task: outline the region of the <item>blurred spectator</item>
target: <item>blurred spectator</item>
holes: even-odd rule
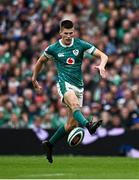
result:
[[[111,128],[117,128],[121,127],[121,117],[117,114],[112,114],[112,118],[110,124],[111,124]]]
[[[6,123],[8,120],[8,118],[6,118],[6,113],[5,115],[4,108],[2,107],[0,107],[0,127],[3,127]]]
[[[42,121],[41,117],[37,116],[34,118],[34,120],[33,124],[29,125],[29,129],[30,127],[35,133],[39,140],[41,140],[41,141],[46,139],[48,137],[48,133],[44,130],[43,131],[42,125]]]
[[[54,115],[50,113],[46,113],[43,118],[42,127],[46,129],[51,129],[52,127],[52,120],[54,117]]]
[[[66,7],[66,9],[63,17],[62,20],[69,19],[67,20],[72,20],[74,24],[75,22],[76,24],[76,16],[73,12],[73,8],[71,4],[68,4]]]
[[[89,120],[93,120],[90,118],[92,118],[91,115],[91,110],[89,106],[84,106],[82,109],[82,111],[84,115],[85,118]]]
[[[25,123],[21,120],[17,114],[13,113],[12,112],[9,122],[7,123],[8,124],[4,126],[7,128],[15,128],[16,129],[23,128],[27,127]]]
[[[112,118],[110,113],[107,111],[102,111],[101,114],[101,119],[103,119],[103,127],[107,128],[108,129],[111,127],[110,124]]]
[[[123,25],[119,28],[118,33],[118,38],[121,40],[123,40],[126,33],[130,32],[130,27],[131,29],[130,25],[130,21],[127,19],[123,19],[122,24]]]
[[[65,107],[61,107],[58,114],[52,119],[52,128],[57,128],[61,126],[61,125],[66,123],[67,121],[67,109]]]
[[[139,129],[139,113],[137,111],[133,111],[131,115],[131,127],[132,131],[134,129]]]

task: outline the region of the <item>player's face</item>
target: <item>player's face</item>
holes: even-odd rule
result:
[[[73,37],[74,37],[74,28],[69,29],[63,28],[60,32],[60,36],[61,34],[63,44],[68,45],[70,45]]]

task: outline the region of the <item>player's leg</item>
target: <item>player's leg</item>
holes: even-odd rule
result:
[[[90,134],[91,134],[95,133],[98,127],[102,124],[102,120],[100,120],[95,122],[91,121],[89,123],[87,119],[86,121],[86,119],[83,115],[80,109],[81,106],[77,97],[74,91],[72,90],[68,91],[64,94],[64,101],[69,107],[71,109],[73,118],[82,126],[87,128]]]
[[[70,132],[73,128],[78,126],[78,122],[74,120],[72,114],[71,110],[67,107],[68,113],[68,119],[66,124],[65,125],[61,125],[54,134],[49,140],[49,142],[53,145],[55,145],[57,141],[63,137],[65,135]]]
[[[73,117],[71,109],[68,107],[67,106],[68,114],[68,120],[66,124],[65,125],[65,129],[68,133],[69,132],[76,127],[78,127],[78,123]]]
[[[64,101],[71,110],[73,118],[82,126],[84,127],[86,126],[88,122],[81,112],[80,107],[79,101],[78,98],[73,90],[71,90],[67,91],[64,95]]]
[[[43,141],[42,143],[45,154],[46,152],[46,157],[51,164],[53,161],[52,155],[53,149],[54,144],[60,139],[63,137],[74,128],[78,126],[78,122],[73,119],[72,113],[71,109],[67,107],[68,109],[68,120],[66,124],[65,125],[64,127],[63,125],[59,127],[52,137],[51,137],[49,141]]]
[[[45,154],[46,152],[46,157],[51,164],[53,161],[52,155],[53,151],[53,147],[57,141],[63,137],[67,134],[67,132],[64,125],[63,125],[61,126],[57,129],[57,130],[49,140],[50,141],[43,141],[42,143]]]
[[[78,122],[73,118],[71,109],[67,107],[68,115],[68,119],[66,124],[59,127],[52,137],[49,139],[49,142],[52,144],[50,145],[55,145],[56,143],[57,142],[74,128],[78,126]]]
[[[72,124],[74,125],[76,123],[71,119],[73,119],[72,114],[70,109],[68,107],[68,121],[66,125],[64,126],[65,125],[60,126],[57,130],[49,140],[50,141],[43,141],[42,143],[44,151],[44,152],[46,155],[46,157],[51,164],[53,162],[52,155],[53,147],[57,141],[63,137],[70,131]],[[61,98],[62,101],[63,99],[63,95],[60,90],[60,86],[61,85],[57,84],[58,91]],[[65,86],[65,90],[68,91],[68,90]]]

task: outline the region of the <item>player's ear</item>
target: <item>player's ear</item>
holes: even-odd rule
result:
[[[59,33],[61,37],[62,34],[62,31],[60,29]]]
[[[62,35],[63,31],[63,29],[64,28],[60,27],[59,32],[60,35]]]

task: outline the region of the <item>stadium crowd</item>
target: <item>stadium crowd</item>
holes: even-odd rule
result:
[[[106,53],[109,57],[109,61],[107,67],[107,79],[101,79],[98,73],[93,68],[94,64],[99,63],[100,60],[85,54],[82,68],[84,76],[85,89],[84,94],[84,106],[82,110],[86,118],[103,119],[103,125],[105,128],[122,127],[129,129],[139,129],[139,5],[136,0],[131,1],[109,0],[11,0],[13,1],[4,0],[0,2],[0,128],[31,128],[35,126],[45,128],[56,128],[67,121],[66,108],[61,102],[57,92],[56,83],[57,76],[55,66],[51,60],[44,67],[39,76],[39,81],[43,87],[43,92],[38,94],[34,89],[32,85],[31,78],[33,66],[40,55],[48,45],[59,39],[59,22],[64,19],[70,19],[75,23],[76,31],[76,37],[78,37],[92,43],[98,48]]]

